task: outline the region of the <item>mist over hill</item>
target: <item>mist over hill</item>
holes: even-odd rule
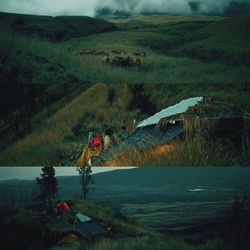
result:
[[[84,1],[78,0],[66,1],[56,0],[52,1],[48,0],[0,0],[0,10],[3,11],[29,14],[62,15],[86,15],[90,16],[101,15],[118,15],[118,16],[134,14],[158,14],[181,15],[206,14],[213,15],[221,15],[228,14],[226,15],[245,14],[249,13],[250,7],[249,0],[222,0],[218,1],[214,0],[169,0],[129,0],[125,1],[121,0],[109,0],[105,1],[97,0],[91,0]]]
[[[104,15],[124,16],[134,14],[157,14],[180,15],[198,15],[202,14],[209,15],[235,15],[250,14],[250,4],[248,0],[238,0],[234,1],[230,0],[226,0],[216,1],[212,0],[208,1],[204,0],[181,0],[177,1],[171,0],[155,0],[157,1],[149,0],[130,0],[125,2],[120,0],[111,0],[97,6],[96,11],[96,15]]]

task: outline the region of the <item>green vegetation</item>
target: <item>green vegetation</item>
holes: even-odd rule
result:
[[[200,236],[189,233],[192,237],[186,238],[189,243],[184,240],[185,236],[180,233],[174,238],[165,233],[162,233],[128,218],[119,212],[91,202],[76,199],[67,201],[71,209],[70,215],[57,218],[51,215],[44,215],[34,212],[28,212],[29,208],[16,208],[9,210],[5,208],[1,208],[0,212],[1,232],[3,239],[2,243],[8,243],[8,246],[14,248],[17,246],[22,249],[32,248],[47,249],[97,249],[115,249],[119,250],[136,249],[185,249],[190,250],[194,249],[198,250],[241,249],[245,249],[250,246],[248,241],[249,233],[249,205],[246,198],[236,197],[232,208],[226,218],[214,228],[207,229],[212,232],[205,237],[207,231],[199,232],[203,240],[199,239],[195,245],[191,243],[193,239]],[[71,243],[59,244],[60,240],[70,233],[74,232],[74,215],[79,212],[87,215],[105,227],[111,228],[109,234],[95,239],[81,238]]]
[[[0,164],[15,165],[31,165],[52,164],[61,165],[74,164],[80,153],[88,131],[110,127],[117,133],[122,125],[126,125],[132,132],[135,128],[134,119],[139,121],[156,112],[185,98],[199,95],[219,98],[221,103],[228,104],[234,114],[249,112],[248,93],[250,48],[248,27],[249,17],[226,18],[209,16],[192,16],[188,17],[168,16],[137,16],[124,19],[112,19],[106,20],[83,17],[59,17],[35,16],[0,13],[0,19],[3,24],[0,29],[0,97],[1,107],[0,126],[1,143]],[[117,56],[112,50],[121,49],[126,52],[125,56],[135,57],[133,52],[140,51],[147,53],[145,57],[140,57],[141,67],[126,68],[102,64],[100,55],[93,53],[76,56],[75,51],[94,50],[109,54],[110,60]]]
[[[90,166],[82,166],[78,168],[77,169],[77,170],[79,173],[80,178],[81,182],[83,198],[86,199],[87,195],[92,188],[91,189],[90,185],[95,183],[94,182],[92,175],[91,176],[92,171]]]
[[[98,130],[102,130],[108,127],[113,129],[116,135],[119,133],[122,126],[126,125],[131,132],[135,129],[134,119],[138,121],[142,120],[155,112],[179,102],[180,100],[194,96],[211,96],[218,102],[217,109],[222,105],[226,105],[228,109],[226,115],[239,115],[249,111],[250,109],[248,98],[250,90],[248,84],[234,84],[218,85],[214,84],[192,85],[170,85],[166,88],[165,84],[151,85],[128,85],[124,84],[120,85],[96,84],[90,87],[40,124],[34,131],[11,145],[0,153],[0,161],[1,165],[25,165],[29,166],[45,164],[64,165],[74,165],[83,150],[83,146],[87,141],[88,132],[94,129]],[[234,165],[233,162],[220,155],[221,163],[228,165]],[[157,165],[158,160],[149,162]],[[206,151],[206,144],[202,144],[204,148]],[[213,163],[208,161],[207,166]],[[211,148],[211,154],[213,150],[212,143]],[[183,148],[187,145],[183,143]],[[244,164],[244,161],[238,164]]]
[[[117,247],[121,247],[121,243],[127,241],[127,244],[134,247],[131,249],[136,249],[136,245],[145,245],[149,243],[149,239],[155,241],[159,241],[158,249],[163,249],[175,247],[178,249],[196,249],[196,248],[180,240],[172,239],[152,229],[139,224],[129,219],[120,213],[103,206],[86,201],[75,200],[71,200],[67,202],[70,204],[71,212],[70,217],[77,213],[86,214],[95,220],[101,222],[103,226],[111,228],[111,235],[105,237],[105,240],[97,239],[95,244],[83,239],[78,241],[77,244],[79,249],[89,249],[89,247],[95,249],[106,249],[101,247],[107,245],[114,243]],[[68,232],[72,232],[74,229],[73,219],[67,218],[55,218],[49,215],[45,216],[32,213],[28,215],[26,209],[20,208],[15,208],[10,211],[6,210],[1,210],[0,219],[4,227],[1,228],[1,235],[5,236],[4,241],[8,242],[12,236],[12,241],[8,243],[12,246],[16,246],[17,241],[21,248],[33,247],[38,248],[38,247],[47,249],[53,245],[58,245],[51,248],[52,249],[60,249],[65,247],[65,245],[60,246],[58,243],[61,238]],[[15,241],[13,241],[13,234],[15,237]]]
[[[107,22],[103,20],[92,20],[98,23],[91,26],[92,34],[85,35],[78,33],[69,40],[59,43],[53,43],[39,39],[39,32],[43,34],[39,27],[35,27],[38,33],[38,37],[26,36],[24,31],[7,35],[2,28],[1,47],[1,70],[5,76],[5,81],[13,81],[13,77],[19,82],[75,82],[80,80],[92,82],[119,83],[224,83],[249,82],[249,35],[247,31],[249,17],[230,18],[226,19],[213,17],[161,17],[141,17],[118,26],[121,30],[110,32],[108,28],[104,28],[105,33],[97,34],[100,22],[104,27]],[[108,66],[101,63],[100,56],[92,55],[76,56],[73,51],[91,49],[100,50],[110,54],[110,59],[116,55],[111,51],[122,47],[126,52],[126,56],[133,56],[133,52],[140,50],[145,51],[147,56],[141,59],[141,69],[130,69]],[[82,24],[77,17],[59,17],[54,19],[69,20],[71,27],[84,27],[84,31],[90,29],[87,24]],[[130,26],[134,21],[142,23],[140,27]],[[3,13],[3,20],[13,17]],[[40,17],[43,21],[42,24],[46,27],[47,20]],[[8,26],[6,21],[4,27]]]
[[[58,194],[58,183],[56,178],[55,177],[55,170],[53,167],[49,166],[42,168],[42,173],[40,174],[41,178],[36,178],[37,184],[38,184],[40,193],[39,193],[38,197],[44,201],[48,201],[49,204],[51,209],[53,209],[53,205],[52,207],[53,202],[57,196]]]
[[[250,162],[250,150],[248,146],[245,156],[242,152],[242,145],[236,145],[229,141],[222,140],[217,141],[208,137],[198,129],[196,128],[191,132],[187,132],[184,139],[176,139],[168,145],[163,146],[159,145],[147,150],[136,149],[129,147],[121,153],[113,155],[112,161],[104,163],[109,166],[170,166],[178,167],[181,166],[195,166],[200,167],[215,166],[219,167],[224,166],[248,166]]]

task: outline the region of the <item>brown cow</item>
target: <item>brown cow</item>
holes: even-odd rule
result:
[[[109,54],[101,50],[99,50],[94,54],[96,55],[109,56]]]
[[[103,56],[101,60],[103,64],[110,64],[110,60],[108,56]]]

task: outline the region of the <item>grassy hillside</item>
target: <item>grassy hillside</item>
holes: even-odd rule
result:
[[[240,17],[230,18],[199,16],[182,17],[162,16],[137,16],[126,19],[112,19],[117,27],[103,20],[83,17],[61,17],[35,16],[1,13],[0,59],[0,102],[1,106],[0,119],[1,148],[0,157],[0,164],[25,164],[29,165],[45,163],[72,164],[81,151],[79,142],[84,141],[88,131],[94,128],[112,127],[116,133],[122,125],[127,125],[131,131],[134,127],[133,120],[141,120],[153,113],[185,98],[197,95],[209,95],[217,97],[231,107],[234,113],[249,111],[248,93],[250,48],[248,27],[249,17]],[[140,57],[141,63],[139,67],[128,68],[109,65],[104,65],[101,61],[102,56],[92,53],[85,55],[76,55],[75,51],[95,50],[108,53],[111,60],[116,56],[115,49],[121,49],[125,51],[124,57],[129,56],[135,58],[134,52],[139,50],[147,53],[145,57]],[[64,34],[55,43],[55,37],[58,30]],[[38,36],[29,36],[31,31]]]
[[[210,84],[196,85],[170,85],[166,88],[165,84],[157,85],[123,85],[94,84],[50,117],[46,119],[32,132],[0,152],[0,165],[37,165],[50,164],[61,165],[74,164],[83,149],[83,144],[86,143],[88,132],[94,129],[104,131],[108,128],[112,128],[117,136],[120,132],[120,128],[124,125],[128,127],[131,132],[135,129],[134,118],[138,122],[160,110],[176,103],[183,99],[195,96],[212,96],[222,105],[226,104],[229,112],[224,115],[237,115],[249,112],[250,108],[248,99],[249,93],[249,86],[245,84],[225,85],[214,85]],[[153,161],[152,165],[158,163]],[[222,157],[222,163],[224,158]]]
[[[81,16],[76,16],[72,17],[68,16],[56,16],[58,17],[44,16],[27,15],[19,14],[13,14],[0,12],[1,31],[2,30],[13,33],[17,33],[22,34],[28,36],[35,36],[53,41],[60,41],[72,38],[105,32],[115,30],[116,28],[114,25],[104,20]]]
[[[248,211],[245,203],[235,204],[228,219],[215,228],[208,228],[208,236],[205,232],[203,237],[189,232],[196,241],[192,241],[190,237],[186,237],[186,241],[184,241],[186,235],[176,235],[170,236],[165,233],[161,233],[153,229],[128,218],[119,212],[91,202],[76,199],[67,201],[71,210],[70,214],[63,217],[57,217],[50,215],[41,215],[34,213],[29,213],[27,208],[17,207],[9,209],[5,207],[0,209],[0,216],[2,243],[13,249],[26,249],[30,248],[35,249],[50,249],[54,250],[63,249],[102,249],[106,250],[112,249],[119,250],[154,249],[161,250],[165,249],[188,250],[198,249],[202,250],[237,249],[245,249],[244,247],[249,246],[248,238],[249,234],[249,209]],[[60,240],[70,233],[74,232],[74,215],[79,212],[88,216],[97,221],[105,228],[110,227],[110,234],[92,239],[77,237],[77,240],[70,243],[60,243]],[[242,224],[238,223],[242,218]],[[241,230],[241,235],[237,230]]]
[[[70,216],[65,218],[57,218],[50,216],[44,216],[32,214],[28,215],[27,210],[20,208],[16,208],[9,211],[1,209],[0,218],[1,224],[5,226],[1,228],[1,235],[4,235],[4,242],[10,246],[15,248],[18,241],[18,248],[25,249],[28,247],[52,249],[64,249],[67,247],[77,249],[106,249],[107,245],[115,245],[115,249],[120,249],[123,243],[127,243],[121,248],[126,250],[128,246],[133,249],[138,249],[138,246],[145,247],[148,249],[154,245],[154,249],[172,249],[173,247],[176,249],[197,249],[193,246],[188,244],[183,241],[174,239],[164,235],[152,229],[139,224],[127,218],[118,212],[102,206],[87,201],[79,200],[71,200],[67,202],[70,204],[71,212]],[[102,237],[93,241],[80,238],[78,241],[71,244],[61,245],[57,243],[64,237],[65,233],[74,231],[74,225],[72,221],[75,214],[80,212],[87,215],[95,220],[99,221],[105,228],[109,226],[112,232],[110,236]],[[158,242],[155,246],[154,240]],[[14,235],[15,239],[13,242],[13,236]],[[12,239],[10,242],[10,236]]]
[[[249,17],[232,18],[224,19],[194,17],[186,18],[180,17],[172,18],[156,17],[149,17],[142,21],[138,18],[134,20],[123,23],[117,21],[121,31],[90,36],[85,39],[74,39],[66,43],[75,49],[81,48],[102,50],[110,54],[111,59],[116,55],[112,53],[112,50],[121,48],[126,51],[126,55],[133,56],[133,52],[137,50],[144,50],[147,54],[147,58],[141,58],[142,65],[139,71],[135,70],[119,69],[112,67],[105,67],[107,71],[102,71],[103,67],[94,56],[82,57],[82,63],[85,64],[87,69],[95,67],[97,71],[102,73],[101,77],[91,71],[91,76],[98,80],[109,82],[158,83],[190,83],[211,82],[215,83],[244,82],[248,82],[249,60],[249,33],[245,31],[248,25]],[[212,34],[209,33],[213,30]]]
[[[213,17],[154,17],[138,17],[121,25],[117,24],[120,30],[98,34],[98,28],[91,27],[92,35],[71,39],[61,43],[53,43],[36,38],[27,37],[22,33],[4,34],[0,39],[0,76],[6,82],[16,81],[21,82],[68,82],[81,81],[113,83],[233,83],[249,82],[249,34],[247,30],[249,17],[231,18],[225,19]],[[110,60],[118,55],[111,52],[115,49],[122,49],[127,53],[123,56],[136,57],[132,54],[138,50],[146,52],[147,56],[140,58],[142,65],[138,68],[126,68],[107,65],[102,65],[101,56],[93,55],[75,56],[74,51],[89,49],[100,50],[110,54]],[[73,22],[79,23],[82,28],[88,30],[88,24],[81,24],[77,17],[57,17],[61,20],[67,19],[71,26],[70,31],[76,26]],[[140,26],[135,26],[132,22],[140,22]],[[3,14],[10,18],[9,14]],[[6,21],[4,27],[8,26]]]

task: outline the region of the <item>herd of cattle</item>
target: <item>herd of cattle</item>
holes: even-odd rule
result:
[[[92,55],[101,56],[101,62],[106,65],[110,65],[122,67],[138,67],[142,64],[141,63],[140,57],[146,57],[146,53],[142,51],[137,51],[133,52],[133,57],[128,56],[124,56],[126,55],[126,51],[122,49],[113,49],[111,54],[115,54],[115,56],[113,55],[112,60],[109,54],[109,53],[102,51],[104,50],[86,49],[88,50],[76,50],[72,53],[76,56]],[[68,52],[72,52],[69,49],[68,50]]]

